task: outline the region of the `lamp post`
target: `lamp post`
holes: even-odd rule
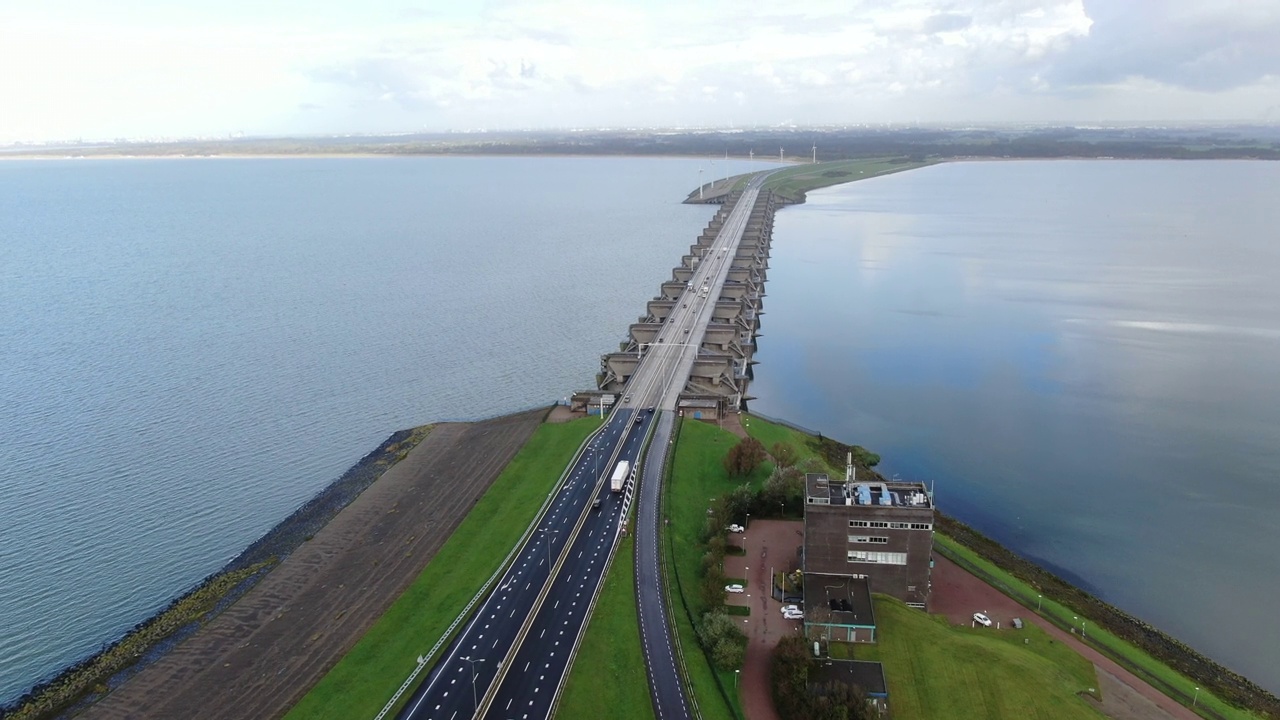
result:
[[[475,674],[475,663],[482,662],[485,660],[481,659],[475,659],[465,656],[460,656],[460,659],[471,663],[472,676],[473,702],[476,709],[472,712],[478,712],[478,699],[475,684],[476,679]]]
[[[1193,697],[1193,707],[1196,707],[1198,702],[1198,693],[1200,689],[1197,685],[1195,688],[1195,693]]]
[[[735,669],[735,691],[738,687],[738,679],[739,677],[740,671],[739,669]]]
[[[1037,612],[1041,612],[1042,595],[1038,593],[1037,598]]]
[[[548,565],[550,568],[550,558],[549,539],[550,535],[559,532],[548,528],[541,528],[537,531],[544,536],[544,546],[546,550],[547,560]]]

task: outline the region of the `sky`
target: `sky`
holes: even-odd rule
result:
[[[246,0],[0,0],[0,143],[93,140],[561,128],[809,126],[874,123],[1113,122],[1280,122],[1280,3],[1275,0],[731,0],[566,0],[426,1]]]

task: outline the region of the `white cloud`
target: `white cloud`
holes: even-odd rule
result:
[[[1280,56],[1280,10],[1257,0],[1228,5],[1192,0],[1135,0],[1096,6],[1079,0],[840,0],[817,0],[795,5],[712,1],[702,3],[547,0],[419,10],[375,7],[356,15],[345,5],[317,0],[314,11],[265,17],[246,3],[234,2],[217,18],[168,12],[156,19],[136,7],[125,24],[94,4],[80,7],[81,23],[69,26],[31,10],[0,12],[0,141],[18,139],[291,132],[373,132],[422,129],[650,125],[797,122],[872,122],[897,120],[1150,119],[1156,109],[1173,113],[1167,119],[1249,118],[1280,105],[1274,82]],[[1139,106],[1125,98],[1129,88],[1150,101]]]

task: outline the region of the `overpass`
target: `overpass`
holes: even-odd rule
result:
[[[622,407],[660,407],[664,410],[675,410],[678,396],[715,397],[734,410],[746,403],[767,275],[773,218],[777,205],[773,194],[758,191],[764,176],[757,176],[743,189],[734,191],[676,268],[630,329],[618,351],[603,355],[596,384],[604,395],[623,395]],[[652,384],[649,374],[661,373],[662,393],[637,398],[635,388]]]

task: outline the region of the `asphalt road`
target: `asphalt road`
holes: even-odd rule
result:
[[[662,472],[674,422],[674,412],[664,412],[648,449],[638,499],[636,533],[636,596],[642,643],[654,711],[657,720],[692,718],[690,703],[680,677],[661,575],[661,510]],[[724,281],[766,175],[754,177],[722,227],[677,307],[659,332],[660,341],[652,345],[627,386],[632,402],[653,403],[668,411],[674,411]],[[708,286],[707,298],[700,297],[702,286]]]
[[[567,676],[573,654],[586,627],[592,603],[603,581],[605,567],[616,545],[623,504],[621,494],[612,494],[607,489],[603,492],[610,496],[598,511],[592,512],[570,548],[567,558],[515,655],[484,716],[488,718],[548,718],[553,710],[554,701]],[[641,410],[637,415],[642,421],[624,443],[621,458],[635,464],[639,457],[645,433],[654,416]]]
[[[685,384],[764,177],[753,178],[694,274],[691,286],[658,335],[662,342],[649,346],[605,426],[594,437],[508,571],[457,636],[442,659],[417,688],[398,717],[449,720],[472,717],[482,709],[486,718],[546,719],[552,711],[615,545],[622,509],[621,495],[610,493],[607,480],[617,463],[626,459],[635,468],[646,431],[655,418],[665,416],[664,447],[670,436],[670,413],[650,413],[649,409],[673,411]],[[636,540],[654,550],[637,570],[653,580],[639,588],[650,688],[659,717],[688,717],[687,703],[675,669],[657,571],[656,517],[659,487],[655,481],[652,496],[640,504],[642,534]],[[661,471],[661,460],[646,463],[646,472]],[[599,511],[590,508],[596,496],[604,500]]]
[[[658,333],[656,342],[648,346],[628,384],[618,408],[627,409],[654,407],[673,412],[696,358],[701,339],[711,318],[740,241],[766,175],[762,174],[752,179],[727,218],[702,261],[698,263],[688,288]],[[704,287],[708,289],[705,298],[700,289]]]
[[[664,594],[660,569],[661,558],[660,525],[663,521],[660,502],[665,461],[670,445],[674,423],[674,414],[663,413],[657,424],[646,456],[638,496],[635,567],[637,605],[643,651],[656,720],[688,719],[693,716],[678,671],[678,660],[668,619],[666,598]]]
[[[614,538],[621,506],[620,497],[609,492],[609,476],[619,460],[630,460],[633,466],[638,458],[640,441],[652,416],[642,412],[640,425],[633,422],[634,413],[615,412],[589,443],[524,546],[520,550],[508,570],[446,650],[441,660],[421,682],[397,718],[471,718],[490,688],[508,654],[516,648],[517,637],[557,567],[583,582],[585,573],[578,568],[587,561],[575,556],[584,546],[582,537],[600,539],[602,526],[613,528],[604,534]],[[538,641],[525,640],[532,647],[545,648],[549,658],[556,644]],[[605,498],[600,510],[591,510],[592,499]],[[579,611],[585,623],[585,607]],[[560,596],[547,602],[554,606]]]

